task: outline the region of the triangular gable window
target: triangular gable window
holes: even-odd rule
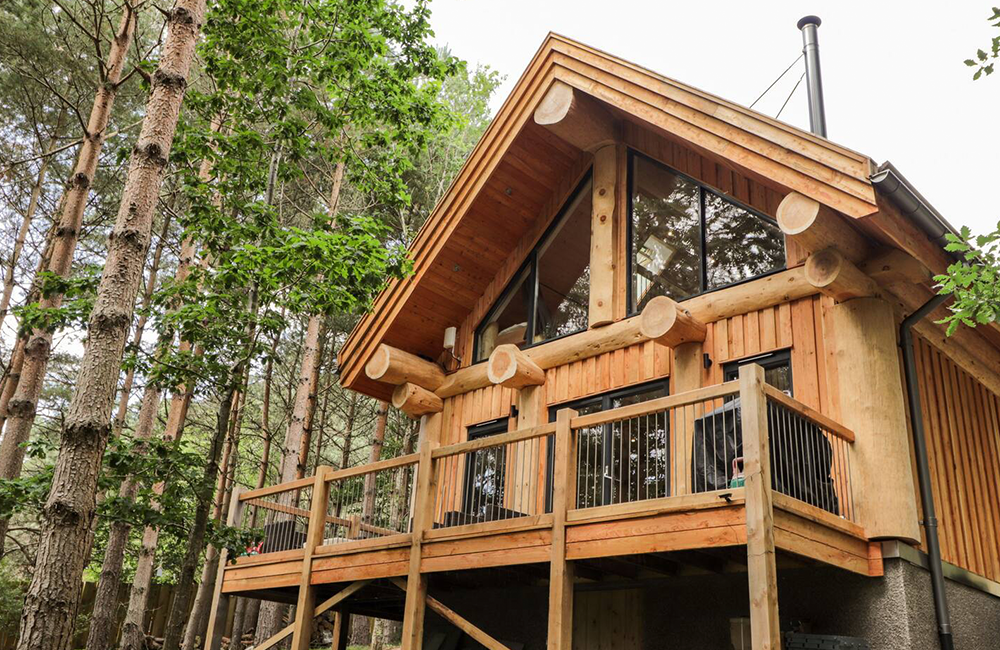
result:
[[[590,281],[590,229],[592,197],[591,181],[589,172],[559,213],[553,223],[476,330],[474,361],[486,360],[496,347],[503,344],[513,344],[523,348],[587,329]]]

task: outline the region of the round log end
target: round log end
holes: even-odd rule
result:
[[[844,262],[843,256],[835,249],[830,248],[813,254],[808,257],[805,266],[805,276],[811,285],[818,288],[828,287],[836,281],[840,275]]]
[[[365,367],[366,375],[373,380],[380,380],[385,374],[389,367],[390,361],[390,355],[388,350],[384,345],[380,345],[368,362]]]
[[[659,296],[652,299],[641,312],[640,321],[640,331],[642,335],[650,339],[658,339],[671,331],[677,319],[679,307],[677,303],[668,297],[664,296]]]
[[[487,375],[492,384],[501,384],[513,377],[517,368],[517,363],[516,354],[518,350],[515,345],[505,344],[497,347],[490,356],[487,365]]]
[[[787,235],[797,235],[807,230],[816,220],[821,208],[820,204],[815,200],[796,192],[790,192],[780,203],[776,212],[776,216],[778,224],[783,233]]]
[[[404,383],[395,388],[392,394],[391,402],[394,407],[401,410],[412,394],[412,384]]]
[[[563,120],[572,108],[574,97],[574,91],[572,87],[561,81],[555,80],[537,107],[534,114],[534,121],[541,126],[556,124]]]

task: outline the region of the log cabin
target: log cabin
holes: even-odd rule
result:
[[[933,278],[952,262],[942,245],[950,226],[892,166],[559,35],[549,35],[410,248],[415,272],[384,289],[338,353],[342,386],[393,404],[421,422],[418,452],[360,467],[318,469],[313,477],[242,493],[233,499],[229,522],[259,531],[262,543],[254,552],[222,563],[207,648],[218,649],[234,595],[295,604],[291,624],[257,650],[291,640],[293,650],[309,649],[315,618],[331,619],[334,650],[344,649],[351,614],[402,620],[404,650],[476,647],[575,650],[634,648],[995,648],[1000,638],[1000,332],[994,324],[945,335]]]

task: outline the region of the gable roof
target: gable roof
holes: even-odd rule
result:
[[[389,398],[391,387],[366,378],[364,365],[382,342],[432,359],[440,355],[444,328],[460,324],[519,240],[531,227],[561,181],[587,155],[532,122],[533,111],[556,79],[602,102],[618,118],[643,125],[782,192],[796,191],[856,219],[879,211],[869,177],[875,170],[871,159],[819,137],[559,35],[550,33],[430,217],[409,246],[415,273],[386,287],[352,332],[338,354],[342,386],[382,399]]]

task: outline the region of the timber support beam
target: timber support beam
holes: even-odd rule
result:
[[[370,379],[394,385],[412,383],[432,392],[438,389],[445,381],[445,374],[443,369],[435,363],[412,354],[382,343],[369,360],[365,367],[365,372]]]
[[[640,330],[644,336],[665,346],[673,348],[685,343],[702,342],[706,339],[707,329],[705,324],[698,320],[686,309],[668,297],[664,296],[658,296],[650,301],[642,311],[640,322]]]
[[[545,383],[545,372],[523,352],[514,345],[506,344],[496,348],[489,358],[487,366],[487,376],[492,384],[499,385],[518,390],[530,386],[541,385]]]
[[[601,106],[599,102],[562,81],[554,80],[534,112],[535,123],[546,128],[560,138],[584,151],[595,151],[605,145],[614,144],[616,137],[616,126],[610,113]]]
[[[427,414],[441,412],[443,408],[443,401],[432,392],[418,385],[408,382],[397,386],[392,395],[392,405],[401,410],[411,417],[416,418]]]
[[[421,597],[427,607],[489,650],[509,650],[508,647],[436,599],[426,593],[426,588],[423,588]],[[400,578],[389,578],[392,583],[407,594],[407,603],[411,592],[408,588],[409,583]]]
[[[811,198],[796,192],[791,192],[782,200],[777,209],[776,216],[780,228],[785,235],[809,252],[815,252],[834,247],[842,253],[846,259],[855,262],[865,259],[870,253],[871,247],[867,239],[851,226],[846,218],[835,211]]]
[[[845,257],[835,248],[829,248],[809,255],[805,265],[806,279],[815,287],[838,302],[844,302],[855,298],[872,297],[879,295],[879,287],[875,282]]]

